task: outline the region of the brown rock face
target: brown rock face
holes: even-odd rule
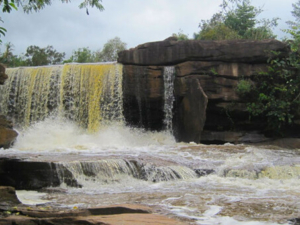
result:
[[[118,60],[119,63],[135,65],[173,65],[188,61],[214,61],[231,62],[254,63],[265,63],[269,57],[268,51],[279,51],[284,54],[288,52],[287,46],[281,42],[274,40],[254,41],[244,40],[222,41],[203,41],[197,40],[179,41],[167,40],[165,41],[146,43],[129,50],[120,52]]]
[[[141,126],[147,129],[159,130],[163,129],[163,122],[164,115],[162,110],[164,99],[163,95],[164,91],[163,68],[167,66],[174,66],[176,71],[174,75],[174,94],[175,100],[173,108],[173,122],[174,134],[177,141],[213,143],[233,142],[238,143],[249,139],[248,133],[260,133],[263,129],[261,121],[253,121],[250,124],[245,102],[241,102],[237,94],[236,89],[239,79],[252,77],[268,70],[267,60],[270,56],[270,51],[278,51],[283,56],[289,52],[288,48],[284,43],[274,40],[252,41],[246,40],[224,41],[201,41],[197,40],[179,41],[173,38],[169,38],[163,41],[142,44],[132,49],[120,52],[118,62],[125,64],[123,80],[124,106],[124,112],[126,120],[130,125]],[[202,127],[206,134],[201,138]],[[252,140],[260,140],[264,138],[249,138]]]
[[[12,129],[13,127],[12,122],[6,119],[5,116],[0,115],[0,148],[9,148],[14,141],[18,134],[16,131]],[[2,64],[0,64],[0,85],[4,85],[4,81],[9,77],[5,74],[5,66]]]
[[[139,66],[129,65],[123,67],[123,88],[124,116],[128,124],[138,127],[143,127],[147,129],[154,130],[159,130],[163,129],[163,120],[164,116],[163,109],[163,95],[164,91],[163,74],[163,67],[153,66],[143,67],[145,66]]]
[[[0,63],[0,85],[3,85],[5,81],[8,77],[5,73],[5,66],[4,65]]]
[[[164,106],[164,67],[160,66],[145,66],[125,65],[123,71],[123,77],[124,115],[127,122],[130,125],[141,127],[152,130],[163,130],[165,127],[164,123],[165,113],[163,108]],[[178,141],[193,142],[199,142],[202,130],[205,120],[205,114],[207,102],[207,98],[198,80],[185,77],[181,78],[175,78],[175,82],[174,90],[175,100],[173,106],[173,119],[172,123],[174,128],[174,136]]]
[[[9,205],[2,206],[0,203],[0,225],[8,225],[6,224],[25,225],[41,224],[64,225],[74,224],[82,225],[80,224],[99,225],[171,225],[180,225],[189,224],[160,215],[150,213],[152,211],[149,207],[138,205],[116,205],[104,207],[85,209],[81,209],[67,210],[48,208],[44,206],[39,207],[37,206],[29,207],[21,204],[10,202]],[[9,187],[0,187],[0,195],[2,189],[6,189]],[[2,216],[1,217],[1,212],[4,212]],[[9,214],[4,213],[9,211]]]
[[[7,120],[6,119],[5,117],[0,115],[0,148],[9,148],[11,145],[15,140],[18,134],[15,130],[12,129],[12,122]]]
[[[201,135],[206,118],[206,109],[208,100],[207,96],[203,90],[198,79],[197,78],[191,79],[193,78],[184,79],[186,78],[176,78],[175,83],[175,94],[176,98],[174,110],[174,126],[174,134],[177,140],[188,142],[194,142],[198,143],[201,139]]]
[[[0,205],[4,204],[6,205],[11,204],[11,205],[15,204],[19,204],[21,203],[18,199],[16,195],[15,190],[13,187],[5,186],[0,186]]]

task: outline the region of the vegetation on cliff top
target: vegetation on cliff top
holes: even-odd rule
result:
[[[241,99],[247,102],[247,110],[252,118],[260,118],[265,124],[265,131],[271,135],[274,136],[278,135],[283,136],[291,131],[295,124],[299,123],[300,115],[300,50],[299,52],[300,40],[299,26],[292,26],[291,29],[286,30],[293,38],[293,40],[288,42],[290,49],[289,55],[280,58],[280,52],[272,52],[272,56],[268,63],[268,72],[262,72],[250,79],[243,79],[239,81],[236,89]]]
[[[8,67],[33,66],[52,65],[75,62],[81,63],[94,62],[101,62],[116,61],[118,52],[126,49],[126,43],[122,42],[118,36],[114,38],[109,40],[104,44],[103,48],[96,51],[92,51],[87,47],[79,48],[73,51],[72,56],[68,59],[64,61],[65,55],[64,51],[62,53],[55,50],[53,46],[48,46],[43,48],[36,46],[29,46],[26,51],[26,53],[18,56],[13,54],[14,47],[12,43],[6,43],[4,51],[0,56],[0,63],[4,64]]]
[[[267,19],[258,19],[258,16],[263,12],[263,8],[258,8],[252,5],[250,0],[224,0],[220,6],[221,10],[213,15],[211,19],[207,20],[202,20],[199,25],[200,31],[194,34],[194,38],[198,40],[218,40],[241,39],[249,39],[256,40],[269,39],[273,39],[276,37],[273,33],[272,29],[277,26],[277,22],[279,18]]]

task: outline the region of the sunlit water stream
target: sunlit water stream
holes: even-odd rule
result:
[[[12,148],[0,151],[0,157],[20,158],[27,161],[55,162],[58,168],[67,168],[82,187],[70,187],[64,181],[60,187],[49,187],[40,191],[37,196],[35,192],[18,191],[19,198],[26,204],[39,204],[48,202],[52,207],[83,208],[128,203],[148,205],[152,207],[155,212],[182,220],[189,224],[213,225],[217,224],[232,225],[239,224],[254,225],[289,224],[289,220],[300,217],[300,150],[292,150],[269,146],[226,145],[205,145],[190,143],[176,143],[170,130],[163,132],[149,132],[125,126],[122,116],[121,79],[118,75],[121,70],[120,65],[91,65],[69,65],[62,67],[26,69],[15,69],[8,72],[10,81],[4,87],[0,87],[1,114],[16,115],[13,119],[19,132],[19,137]],[[105,76],[112,73],[114,74],[113,81]],[[108,85],[114,81],[116,85],[110,89]],[[166,118],[171,117],[171,112],[167,111]],[[172,127],[169,122],[165,121],[166,127]],[[60,179],[65,181],[62,173]],[[116,103],[111,99],[119,99]]]

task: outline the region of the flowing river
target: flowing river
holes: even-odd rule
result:
[[[188,224],[213,225],[217,224],[232,225],[238,224],[255,225],[290,224],[291,219],[300,218],[300,149],[292,150],[272,146],[226,145],[206,145],[191,143],[176,143],[170,131],[158,132],[151,132],[125,126],[123,122],[119,102],[115,102],[113,106],[98,107],[95,103],[95,95],[99,101],[110,98],[97,88],[95,93],[90,91],[80,97],[76,94],[90,85],[95,84],[95,75],[91,81],[80,75],[82,68],[72,68],[78,75],[71,80],[67,76],[69,68],[58,67],[51,70],[52,75],[47,78],[49,86],[44,88],[40,93],[49,93],[41,99],[34,86],[29,85],[28,79],[21,82],[16,77],[7,85],[11,92],[4,96],[7,86],[0,89],[2,102],[11,102],[0,113],[17,114],[13,121],[17,121],[19,134],[17,141],[9,150],[0,150],[0,158],[17,158],[29,161],[55,163],[62,183],[59,187],[47,187],[38,193],[19,190],[18,195],[26,205],[47,202],[56,207],[81,208],[128,203],[148,205],[157,213],[182,220]],[[77,186],[70,186],[65,181],[64,170],[68,170],[76,180]],[[14,82],[28,94],[14,96],[15,90]],[[99,86],[108,85],[104,77],[97,81]],[[114,87],[114,93],[120,94],[119,84]],[[33,79],[31,71],[29,77],[37,83],[38,73]],[[54,96],[52,89],[62,93]],[[43,68],[41,73],[47,73],[48,68]],[[24,106],[17,106],[16,99]],[[60,84],[54,87],[50,82]],[[80,83],[75,87],[71,82]],[[32,103],[30,107],[26,105],[28,101]],[[18,73],[12,70],[9,75]],[[32,104],[35,100],[42,103]],[[29,98],[28,93],[36,99]],[[81,104],[80,110],[75,109]],[[72,101],[66,101],[72,97]],[[112,116],[110,107],[114,113]]]

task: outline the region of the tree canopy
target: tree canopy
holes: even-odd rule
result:
[[[300,53],[299,49],[300,43],[300,0],[291,6],[293,6],[292,16],[293,15],[296,21],[288,21],[290,28],[283,31],[290,35],[290,40],[285,43],[291,48],[287,55],[283,56],[278,52],[270,52],[272,55],[269,60],[268,65],[268,71],[259,73],[259,74],[250,78],[246,78],[239,81],[236,91],[240,96],[242,100],[246,101],[248,111],[251,119],[255,119],[260,118],[267,134],[284,136],[290,132],[292,132],[300,117]]]
[[[277,22],[278,18],[274,18],[270,20],[266,19],[258,20],[257,16],[264,11],[263,10],[252,5],[250,0],[223,0],[223,2],[220,6],[221,10],[213,15],[210,20],[202,20],[199,25],[200,29],[199,33],[195,33],[194,36],[195,39],[204,40],[217,40],[240,39],[253,39],[257,40],[275,38],[275,36],[272,31],[273,27],[277,26]]]
[[[106,44],[105,42],[103,49],[102,50],[97,52],[96,55],[97,62],[98,61],[106,62],[111,61],[116,61],[118,57],[118,53],[126,49],[127,44],[121,41],[122,40],[118,37],[115,37],[115,38],[108,40]]]
[[[101,62],[116,61],[118,56],[118,52],[125,50],[127,44],[121,41],[120,37],[116,37],[109,40],[104,44],[103,49],[98,50],[94,51],[90,50],[89,47],[83,47],[73,51],[72,56],[68,59],[64,61],[65,55],[64,51],[61,53],[54,49],[54,47],[50,45],[46,47],[42,48],[38,46],[32,45],[27,48],[26,53],[18,56],[13,54],[14,49],[14,45],[10,42],[5,44],[5,49],[0,55],[0,63],[2,63],[9,67],[29,66],[33,66],[52,65],[66,63],[75,62],[82,63],[97,62]]]
[[[41,48],[37,46],[29,46],[27,49],[25,56],[26,57],[25,60],[27,65],[30,66],[50,65],[61,64],[65,55],[65,53],[60,53],[56,51],[53,47],[54,46],[48,46],[45,48]]]
[[[96,51],[92,52],[88,47],[80,48],[74,51],[73,52],[72,56],[67,60],[64,62],[76,62],[80,63],[91,62],[107,62],[116,61],[118,57],[118,53],[126,49],[127,44],[121,41],[120,37],[115,37],[115,38],[108,40],[104,45],[102,51],[101,49]]]

